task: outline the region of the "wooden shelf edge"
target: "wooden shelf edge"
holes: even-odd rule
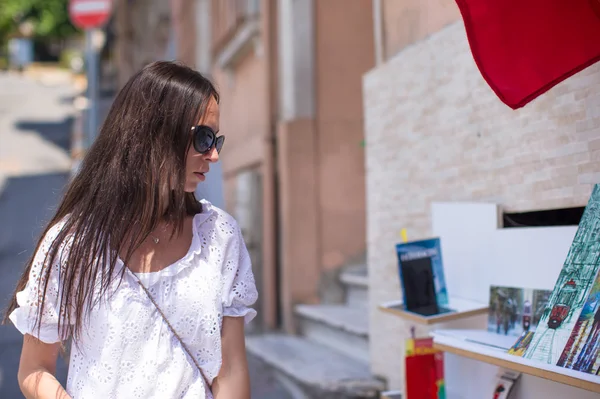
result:
[[[526,374],[546,379],[589,391],[593,392],[600,393],[600,384],[595,383],[579,379],[551,371],[541,369],[510,361],[462,349],[447,345],[434,342],[434,348],[439,350],[486,363],[520,372]]]
[[[485,307],[464,311],[455,311],[450,313],[446,313],[434,316],[425,317],[414,313],[396,309],[383,305],[379,305],[378,308],[383,311],[417,323],[429,325],[447,322],[457,320],[488,313],[490,307]]]

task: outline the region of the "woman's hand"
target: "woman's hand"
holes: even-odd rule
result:
[[[18,381],[22,392],[27,399],[71,399],[66,391],[55,378],[56,364],[60,348],[60,343],[47,344],[28,334],[27,333],[24,337],[18,373]]]
[[[250,381],[246,354],[244,328],[244,317],[227,317],[223,317],[222,346],[222,365],[218,376],[214,380],[212,386],[212,391],[215,399],[250,399]]]

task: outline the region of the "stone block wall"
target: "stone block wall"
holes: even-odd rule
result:
[[[581,206],[586,204],[594,183],[600,183],[600,64],[590,67],[557,86],[522,109],[513,111],[501,102],[484,81],[472,58],[462,22],[457,22],[408,47],[386,63],[366,74],[363,79],[366,141],[367,231],[370,292],[370,339],[373,372],[388,379],[391,388],[403,387],[403,339],[409,335],[409,328],[396,317],[380,312],[376,306],[382,302],[401,298],[394,245],[399,241],[401,228],[407,228],[410,239],[424,238],[431,234],[430,205],[433,201],[482,201],[499,203],[503,210],[512,212]]]

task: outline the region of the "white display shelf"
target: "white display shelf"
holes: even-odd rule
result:
[[[405,310],[404,306],[402,301],[393,301],[384,303],[379,306],[380,310],[418,323],[427,325],[447,322],[487,313],[489,308],[487,304],[461,298],[457,298],[449,297],[449,307],[452,311],[435,315],[427,316]]]
[[[437,330],[430,333],[434,340],[434,347],[442,351],[505,368],[579,388],[593,392],[600,393],[600,376],[580,372],[549,364],[512,355],[507,353],[507,348],[516,341],[517,337],[508,337],[487,332],[483,330]]]

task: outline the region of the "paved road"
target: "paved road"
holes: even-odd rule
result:
[[[44,224],[52,215],[67,182],[71,164],[69,153],[74,111],[72,102],[75,91],[62,74],[46,76],[37,79],[0,73],[0,306],[4,309],[25,263],[32,252],[34,244]],[[16,380],[22,337],[12,325],[0,325],[0,399],[22,399]],[[290,399],[289,395],[278,383],[271,372],[262,368],[261,364],[250,357],[252,399]],[[58,378],[64,383],[66,379],[66,363],[59,360]]]
[[[49,219],[68,178],[70,163],[69,154],[73,88],[65,83],[65,76],[61,74],[49,76],[42,80],[36,80],[18,75],[0,74],[0,165],[0,306],[4,309],[26,260],[31,254],[36,239],[45,221]],[[0,399],[22,398],[16,382],[16,376],[22,337],[11,324],[0,326]],[[59,379],[64,381],[66,374],[65,362],[59,362]]]

